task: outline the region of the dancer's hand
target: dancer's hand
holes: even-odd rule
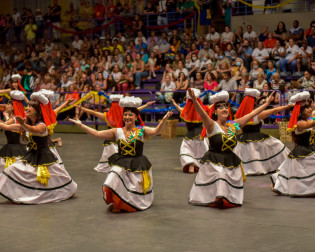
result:
[[[72,122],[77,125],[80,126],[82,125],[82,122],[79,120],[71,119],[67,119],[71,122]]]
[[[173,98],[170,98],[170,100],[173,104],[174,106],[175,104],[175,102]]]
[[[22,126],[25,124],[25,119],[21,118],[20,116],[16,116],[16,119],[18,123]]]
[[[67,99],[66,102],[68,104],[74,101],[75,99],[72,97],[71,97]]]
[[[166,120],[170,118],[173,114],[173,112],[169,111],[163,118],[163,120]]]
[[[270,96],[269,95],[266,99],[266,103],[269,104],[274,100],[274,96],[273,96],[275,92],[276,91],[273,91]]]
[[[191,97],[192,100],[196,100],[196,97],[192,89],[188,88],[188,92],[190,97]]]
[[[149,106],[155,103],[157,101],[150,101],[145,104],[148,106]]]

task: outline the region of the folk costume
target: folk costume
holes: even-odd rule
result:
[[[237,145],[234,151],[240,158],[242,161],[242,165],[245,175],[261,175],[276,171],[276,170],[286,158],[290,151],[281,141],[269,135],[260,132],[262,121],[258,120],[258,114],[246,125],[242,129],[242,133],[237,136]],[[235,115],[236,120],[248,114],[254,110],[255,103],[255,99],[259,97],[260,93],[257,89],[253,89],[245,88],[245,97]]]
[[[117,126],[116,141],[118,148],[118,152],[109,157],[108,161],[111,168],[105,181],[103,187],[103,196],[106,203],[109,204],[113,203],[115,208],[123,211],[130,212],[141,210],[145,210],[151,206],[154,197],[153,190],[153,182],[151,164],[145,155],[143,155],[144,133],[143,123],[138,115],[139,125],[134,128],[131,134],[130,139],[126,139],[122,128],[123,124],[122,120]],[[119,105],[124,108],[137,108],[141,105],[142,101],[140,98],[132,97],[124,97],[119,101]]]
[[[305,129],[300,132],[297,129],[298,119],[300,112],[301,103],[309,98],[310,96],[309,92],[304,91],[291,97],[290,102],[295,104],[288,126],[287,131],[295,133],[295,146],[284,161],[278,168],[278,172],[272,175],[271,178],[273,191],[278,194],[287,196],[296,197],[315,196],[315,190],[315,135],[314,128]]]
[[[209,149],[202,158],[200,162],[201,164],[200,168],[190,192],[189,199],[189,203],[195,205],[224,207],[241,206],[243,201],[243,196],[244,192],[243,183],[244,175],[242,171],[240,158],[233,152],[233,148],[237,145],[236,131],[239,125],[231,120],[231,112],[230,115],[230,120],[226,123],[229,127],[228,133],[225,133],[223,129],[214,120],[214,127],[211,133],[206,132],[204,127],[201,137],[207,137],[209,141]],[[228,102],[229,95],[227,91],[222,91],[210,97],[212,103],[214,103],[210,110],[209,116],[213,119],[216,103],[223,102]]]
[[[186,104],[180,114],[180,117],[186,122],[187,133],[185,137],[182,142],[180,149],[180,159],[183,170],[183,172],[187,173],[190,165],[193,164],[195,168],[194,168],[196,173],[199,170],[200,160],[206,152],[208,150],[208,146],[205,141],[200,139],[200,136],[203,128],[202,123],[202,119],[197,112],[189,95],[187,90],[186,96],[187,98]],[[202,107],[204,106],[201,101],[199,97],[201,92],[199,89],[192,88],[194,93]]]
[[[124,95],[110,95],[110,99],[112,102],[108,112],[105,112],[104,115],[105,120],[107,123],[108,127],[112,128],[116,128],[118,123],[120,122],[123,115],[123,108],[119,106],[119,100],[124,97],[122,96]],[[100,172],[108,173],[110,169],[110,167],[108,163],[108,158],[113,155],[113,154],[118,152],[118,147],[115,141],[105,140],[103,144],[104,146],[103,152],[98,164],[94,169],[95,171]]]
[[[0,150],[0,172],[1,172],[9,166],[17,161],[26,154],[27,150],[25,145],[21,144],[20,140],[21,136],[21,132],[15,132],[7,130],[3,130],[7,140],[7,144],[4,145]],[[24,99],[24,95],[21,91],[15,90],[10,92],[10,95],[13,101],[13,108],[14,116],[21,116],[19,117],[25,118],[25,113],[24,108],[22,102]],[[14,118],[15,121],[15,117]]]
[[[39,204],[53,202],[57,202],[68,199],[76,193],[77,185],[71,178],[66,170],[59,165],[57,157],[50,151],[48,143],[49,141],[49,134],[52,133],[52,123],[50,119],[52,115],[47,114],[47,111],[45,107],[49,101],[44,95],[39,92],[36,92],[31,95],[31,99],[40,102],[41,110],[44,122],[39,122],[35,125],[44,124],[46,127],[46,132],[42,134],[35,134],[26,132],[29,144],[27,153],[18,161],[10,166],[0,174],[0,194],[6,198],[16,203],[31,204]]]

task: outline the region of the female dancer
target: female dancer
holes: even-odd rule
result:
[[[189,95],[187,91],[186,97],[187,99],[185,106],[182,109],[172,98],[171,100],[176,108],[180,113],[180,117],[185,121],[187,129],[187,133],[185,137],[182,142],[180,149],[180,159],[184,174],[185,173],[193,173],[198,172],[200,164],[199,161],[204,155],[208,149],[207,143],[199,138],[202,131],[202,119],[197,112]],[[199,97],[201,92],[199,89],[192,88],[191,90],[193,91],[195,96],[202,107],[204,107]]]
[[[119,102],[123,95],[110,95],[110,99],[112,102],[108,112],[103,113],[92,110],[81,106],[76,106],[84,112],[106,121],[109,128],[116,128],[118,123],[120,122],[123,115],[123,108],[119,106]],[[108,158],[114,154],[118,152],[118,147],[115,141],[105,140],[103,144],[104,146],[103,152],[98,164],[94,169],[97,172],[101,172],[108,173],[110,169],[108,162]],[[156,101],[151,101],[138,108],[139,112],[155,102]]]
[[[288,105],[265,110],[256,116],[242,128],[243,133],[237,135],[237,145],[234,150],[234,152],[242,161],[242,165],[245,175],[257,175],[266,174],[275,171],[281,164],[289,153],[289,149],[279,140],[269,135],[260,132],[262,124],[262,120],[285,109],[289,109],[293,105]],[[260,93],[257,89],[253,89],[245,88],[245,97],[235,115],[235,119],[241,118],[254,110],[255,104],[255,99],[259,97]]]
[[[43,105],[48,104],[48,98],[38,92],[31,95],[31,100],[26,109],[26,121],[18,116],[17,118],[18,124],[11,125],[15,131],[24,130],[26,131],[29,143],[29,150],[20,160],[10,166],[0,174],[0,194],[6,198],[16,203],[33,204],[38,204],[52,202],[58,202],[72,197],[76,191],[77,187],[76,183],[72,180],[66,170],[59,165],[55,156],[49,149],[48,144],[48,129],[51,124],[49,117]]]
[[[118,152],[109,157],[110,170],[103,186],[103,196],[106,203],[109,204],[113,203],[112,212],[122,212],[120,211],[132,212],[140,210],[144,210],[150,207],[153,201],[153,192],[152,188],[153,184],[151,164],[147,158],[142,154],[143,150],[143,145],[145,140],[158,134],[162,131],[167,119],[172,115],[172,111],[167,113],[156,128],[144,127],[140,125],[139,112],[137,108],[142,104],[141,98],[129,97],[125,97],[120,100],[119,105],[124,108],[123,113],[122,121],[116,128],[102,131],[98,131],[86,126],[77,120],[69,119],[90,135],[108,140],[117,141],[118,148]]]
[[[221,208],[226,207],[241,206],[243,201],[243,181],[244,177],[241,166],[241,161],[233,151],[237,142],[235,133],[238,128],[245,125],[256,115],[265,109],[270,104],[272,97],[268,98],[265,104],[243,117],[238,119],[234,122],[227,119],[231,117],[231,113],[227,102],[229,97],[228,92],[223,91],[211,96],[211,102],[215,104],[210,109],[209,117],[198,102],[193,92],[190,89],[189,94],[197,111],[203,120],[205,127],[201,136],[207,136],[209,140],[210,145],[209,149],[202,159],[200,168],[190,192],[189,201],[191,204],[217,207]]]
[[[309,92],[304,91],[291,97],[290,103],[295,103],[295,105],[291,116],[287,130],[288,131],[292,132],[293,141],[295,142],[295,146],[282,164],[278,167],[278,172],[271,175],[272,186],[272,190],[279,195],[284,195],[294,197],[298,197],[315,196],[315,170],[314,166],[315,158],[315,132],[314,134],[315,121],[311,120],[312,109],[313,101],[309,98],[310,96]]]
[[[26,145],[21,144],[20,140],[21,136],[20,132],[10,131],[12,125],[17,123],[15,117],[15,116],[19,116],[25,119],[25,113],[24,108],[22,102],[24,99],[24,94],[18,90],[10,91],[10,95],[13,100],[9,100],[5,107],[5,110],[7,114],[9,119],[4,123],[0,123],[0,129],[3,129],[8,142],[0,150],[0,170],[1,172],[9,166],[17,161],[26,154]]]

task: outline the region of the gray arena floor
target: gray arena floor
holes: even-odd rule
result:
[[[269,175],[258,177],[248,177],[245,186],[245,199],[242,207],[224,210],[188,205],[188,195],[195,176],[182,173],[179,160],[179,150],[181,138],[166,140],[156,137],[145,143],[145,153],[153,165],[155,199],[151,208],[143,212],[119,214],[110,213],[102,198],[101,186],[105,179],[104,174],[94,172],[93,168],[97,163],[102,152],[102,141],[82,134],[55,134],[62,137],[64,146],[58,150],[64,161],[66,168],[78,185],[78,190],[75,198],[64,202],[40,205],[15,205],[2,198],[0,200],[0,252],[31,251],[86,251],[90,252],[99,251],[232,251],[315,251],[315,198],[296,198],[280,197],[271,192]],[[0,143],[4,142],[3,134]]]

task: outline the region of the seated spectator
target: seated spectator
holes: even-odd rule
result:
[[[229,68],[229,61],[226,57],[223,51],[221,49],[218,54],[218,59],[215,64],[215,68],[216,70],[220,70],[222,63],[226,63],[228,66]]]
[[[182,72],[184,73],[187,78],[189,77],[189,73],[187,69],[185,68],[184,67],[184,63],[181,61],[180,60],[178,64],[178,68],[174,73],[175,78],[176,80],[179,76],[179,73]]]
[[[235,38],[235,42],[234,44],[236,51],[238,51],[243,42],[243,27],[241,26],[239,26],[237,30],[234,34]]]
[[[268,27],[266,26],[262,26],[262,31],[258,38],[259,41],[264,43],[264,42],[268,37],[269,33],[268,31]]]
[[[287,103],[289,102],[291,97],[296,94],[300,92],[299,88],[300,88],[298,83],[297,82],[297,81],[292,80],[290,83],[289,90],[290,88],[290,91],[285,93],[285,102]]]
[[[213,45],[218,45],[220,42],[220,36],[218,32],[217,33],[214,26],[211,26],[210,29],[210,33],[206,35],[206,40],[209,41],[210,46],[213,47],[215,46]]]
[[[134,89],[134,84],[133,86],[134,78],[132,72],[128,66],[125,66],[123,69],[121,78],[120,79],[118,83],[117,82],[118,91],[121,91],[126,92]]]
[[[237,54],[234,49],[232,45],[233,44],[227,44],[225,53],[225,57],[228,59],[230,64],[236,59],[237,55]]]
[[[295,43],[293,39],[291,39],[293,38],[289,39],[289,44],[285,49],[285,58],[281,60],[280,61],[280,68],[282,72],[287,72],[287,65],[291,65],[292,67],[292,71],[294,74],[297,70],[297,61],[299,54],[299,48]]]
[[[307,40],[309,45],[313,50],[314,53],[315,49],[315,26],[312,26],[309,34],[307,37]]]
[[[268,36],[266,40],[264,40],[264,46],[271,55],[272,49],[273,49],[275,45],[277,40],[274,38],[272,32],[268,32]]]
[[[253,83],[253,88],[260,90],[263,89],[264,84],[268,83],[267,82],[264,78],[264,75],[260,73],[257,76],[257,81],[256,79]]]
[[[173,97],[173,91],[177,90],[176,89],[176,86],[174,82],[171,81],[171,77],[168,75],[166,75],[165,80],[166,81],[162,83],[160,91],[164,93],[159,94],[158,99],[161,104],[168,103],[169,103],[172,101],[169,99]]]
[[[285,82],[282,78],[281,80],[279,73],[278,74],[277,72],[273,74],[271,80],[271,88],[275,90],[279,90],[279,88],[280,86],[285,84]]]
[[[233,90],[237,90],[237,85],[236,81],[231,78],[231,75],[230,71],[227,71],[223,73],[223,78],[220,82],[217,88],[217,90],[229,91]]]
[[[154,52],[152,52],[154,51],[150,52],[150,55],[148,60],[147,67],[149,68],[149,72],[148,79],[151,79],[151,75],[154,78],[156,78],[155,69],[156,64],[157,60],[157,59]]]
[[[230,31],[230,27],[226,25],[225,27],[225,31],[221,34],[221,39],[220,41],[221,43],[221,47],[224,51],[226,48],[227,44],[233,44],[235,40],[234,34]]]
[[[194,81],[191,81],[191,87],[194,88],[198,89],[202,91],[204,90],[204,79],[203,81],[202,76],[200,72],[197,72],[195,76],[196,76],[196,77]]]
[[[315,76],[315,59],[312,59],[311,63],[311,67],[310,67],[309,71],[312,76]]]
[[[96,85],[100,85],[101,90],[105,91],[106,89],[107,91],[107,79],[104,79],[103,74],[100,72],[97,73],[97,78]]]
[[[280,70],[280,62],[283,58],[284,60],[285,50],[281,45],[280,41],[278,40],[277,39],[274,47],[272,50],[271,55],[271,56],[275,63],[275,67],[279,70]]]
[[[242,59],[240,58],[236,58],[235,62],[235,66],[232,67],[232,76],[235,81],[237,81],[241,79],[242,77],[241,78],[242,71],[246,70],[246,67],[245,67]]]
[[[212,62],[209,56],[208,57],[204,57],[201,59],[200,66],[198,71],[202,73],[204,73],[208,72],[207,67],[209,65],[213,66],[212,65]]]
[[[240,77],[242,78],[237,82],[238,88],[239,91],[245,91],[245,88],[252,88],[252,86],[253,86],[251,81],[249,81],[249,76],[247,70],[243,70]],[[236,95],[235,100],[236,103],[239,104],[241,103],[244,97],[244,93],[242,92],[238,92]]]
[[[210,49],[210,45],[209,42],[205,41],[203,44],[204,48],[199,51],[198,57],[200,60],[201,61],[205,58],[207,58],[213,60],[214,58],[214,53],[212,49]]]
[[[271,88],[268,84],[269,83],[265,82],[261,91],[261,93],[260,97],[258,97],[256,102],[258,105],[262,105],[266,102],[266,98],[270,96],[272,93],[272,91],[268,91],[272,89]]]
[[[287,42],[287,31],[284,21],[283,23],[282,21],[278,23],[277,28],[274,32],[273,37],[279,40],[282,47],[283,45],[284,47],[286,40]]]
[[[176,90],[179,91],[183,91],[188,89],[189,85],[189,81],[188,79],[182,71],[181,73],[180,71],[179,76],[175,82],[176,86]],[[184,98],[186,94],[186,92],[174,92],[173,97],[174,100],[178,103],[182,103]]]
[[[159,57],[162,62],[163,60],[168,58],[167,55],[169,52],[171,48],[170,43],[169,45],[168,40],[167,38],[163,38],[163,39],[159,47],[160,47],[160,55]]]
[[[146,65],[148,62],[149,56],[147,52],[144,48],[141,48],[140,51],[141,58],[144,62]]]
[[[177,53],[175,56],[174,60],[172,64],[172,69],[177,70],[178,68],[178,64],[181,59],[181,53]]]
[[[256,58],[255,60],[253,60],[252,68],[250,72],[249,73],[249,79],[254,82],[254,81],[258,79],[257,78],[258,74],[264,74],[264,73],[263,69],[259,67],[259,62]]]
[[[155,55],[159,55],[160,53],[160,48],[155,41],[156,40],[152,40],[150,46],[148,46],[148,51],[151,51],[155,53]]]
[[[123,61],[122,61],[118,55],[114,55],[111,59],[110,65],[112,66],[117,65],[118,65],[119,69],[122,69],[124,65]]]
[[[307,70],[304,72],[304,76],[302,77],[298,80],[297,81],[298,84],[301,88],[309,90],[310,89],[315,89],[315,80],[314,76],[313,76],[309,73],[311,72]]]
[[[52,83],[52,79],[49,73],[46,73],[44,77],[44,79],[42,83],[41,85],[40,83],[39,89],[45,89],[50,90],[53,84]]]
[[[192,43],[190,50],[190,53],[195,53],[198,57],[199,51],[197,47],[197,44],[196,43]]]
[[[207,90],[216,91],[218,84],[217,80],[215,76],[212,72],[208,72],[205,74],[204,83],[204,91],[209,91]],[[201,98],[203,102],[208,98],[207,102],[210,104],[210,98],[212,94],[213,93],[209,92],[208,95],[206,95]]]
[[[146,43],[142,41],[144,40],[142,38],[138,38],[138,42],[135,47],[136,54],[137,53],[139,53],[141,49],[145,49],[145,51],[146,51],[148,47]]]
[[[73,52],[76,50],[81,50],[81,45],[82,47],[83,42],[79,37],[78,35],[75,35],[74,40],[72,43],[71,50]]]
[[[297,65],[298,73],[299,71],[300,73],[302,68],[307,69],[309,69],[311,65],[311,61],[313,54],[313,50],[309,45],[308,47],[308,42],[304,40],[302,43],[302,45],[299,50],[299,57],[297,60]]]
[[[148,76],[148,72],[147,72],[145,67],[145,63],[141,58],[141,56],[138,52],[136,55],[136,58],[133,64],[133,68],[135,76],[135,89],[140,89],[141,82],[141,78],[147,77]]]
[[[240,48],[239,47],[238,53],[242,59],[244,63],[244,64],[248,71],[249,71],[252,58],[253,49],[250,47],[249,42],[249,41],[245,39],[243,43]]]
[[[275,69],[274,64],[272,60],[268,60],[267,67],[265,70],[266,78],[269,83],[271,83],[272,79],[272,77],[274,74],[274,73],[278,72],[276,68]]]
[[[246,30],[248,30],[244,33],[243,37],[245,41],[246,39],[250,44],[252,48],[256,48],[255,47],[257,40],[257,36],[256,32],[252,30],[252,25],[247,25]]]
[[[293,23],[293,27],[290,29],[289,34],[289,38],[291,38],[295,41],[303,40],[304,34],[304,30],[300,27],[299,26],[299,22],[298,20],[294,20]]]
[[[252,59],[254,60],[258,60],[259,63],[262,68],[265,69],[267,66],[267,61],[269,58],[270,57],[268,52],[264,47],[264,46],[263,42],[258,42],[258,47],[254,49],[254,50],[252,54]]]
[[[196,53],[190,53],[192,54],[187,54],[185,62],[185,67],[187,68],[190,77],[196,77],[196,74],[199,69],[200,65],[200,61],[197,57]]]

